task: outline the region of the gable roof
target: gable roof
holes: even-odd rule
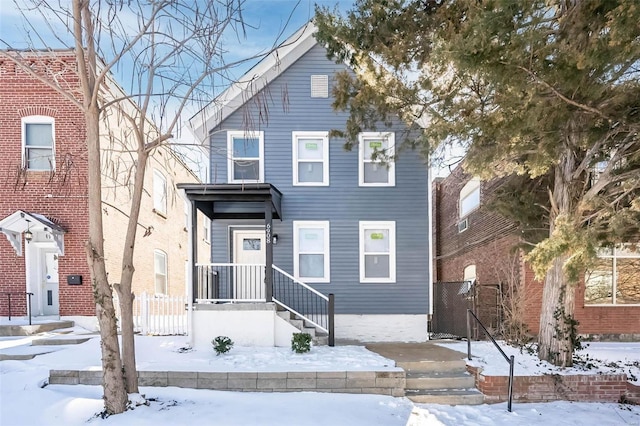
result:
[[[256,94],[281,74],[314,46],[317,42],[313,35],[318,29],[312,22],[308,22],[252,68],[237,81],[220,94],[208,105],[191,118],[189,119],[188,126],[198,141],[206,141],[209,131],[218,125],[246,103]]]

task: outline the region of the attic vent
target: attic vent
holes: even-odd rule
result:
[[[458,223],[458,233],[460,233],[468,229],[469,224],[468,223],[468,218],[466,218],[464,219]]]
[[[328,98],[328,75],[311,75],[311,98]]]

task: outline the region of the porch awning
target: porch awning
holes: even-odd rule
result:
[[[282,194],[279,190],[269,183],[240,184],[177,184],[178,188],[184,190],[188,199],[195,202],[196,208],[211,219],[265,219],[265,202],[270,202],[272,210],[273,218],[282,220],[281,200]]]
[[[43,215],[34,213],[30,213],[20,210],[19,210],[1,220],[0,221],[0,232],[4,233],[6,237],[16,252],[18,256],[22,256],[22,234],[28,230],[32,232],[47,232],[51,234],[60,254],[64,256],[64,234],[66,230]]]

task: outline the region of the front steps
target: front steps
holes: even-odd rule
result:
[[[11,336],[28,336],[60,329],[69,328],[74,326],[74,321],[53,321],[49,322],[45,322],[31,325],[0,325],[0,336],[4,337]]]
[[[297,318],[294,314],[287,310],[278,310],[277,313],[278,316],[286,321],[297,329],[302,333],[307,333],[311,335],[313,344],[317,346],[326,346],[328,343],[328,335],[322,331],[316,329],[316,327],[312,325],[308,325],[304,320]]]
[[[478,405],[484,403],[484,396],[475,387],[475,380],[466,370],[466,364],[464,360],[452,360],[448,361],[416,361],[398,362],[397,365],[406,371],[406,379],[405,396],[414,402],[421,403],[456,405]]]

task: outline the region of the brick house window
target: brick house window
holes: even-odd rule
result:
[[[22,118],[22,135],[23,157],[23,165],[27,170],[42,171],[55,170],[54,142],[55,138],[55,121],[52,117],[44,116],[29,116]]]
[[[153,200],[154,212],[166,216],[167,212],[167,184],[165,176],[158,170],[153,170]]]
[[[604,248],[599,251],[597,259],[585,274],[585,304],[590,305],[640,305],[640,244],[623,244],[612,248]]]
[[[167,261],[167,257],[166,253],[160,250],[154,250],[154,265],[155,287],[155,294],[165,295],[167,294],[168,284]]]
[[[477,209],[480,205],[480,180],[477,178],[473,178],[464,186],[460,192],[459,197],[459,217],[463,218],[473,211]]]
[[[395,134],[387,132],[364,132],[359,134],[359,186],[395,186],[395,162],[393,161],[395,145]]]

